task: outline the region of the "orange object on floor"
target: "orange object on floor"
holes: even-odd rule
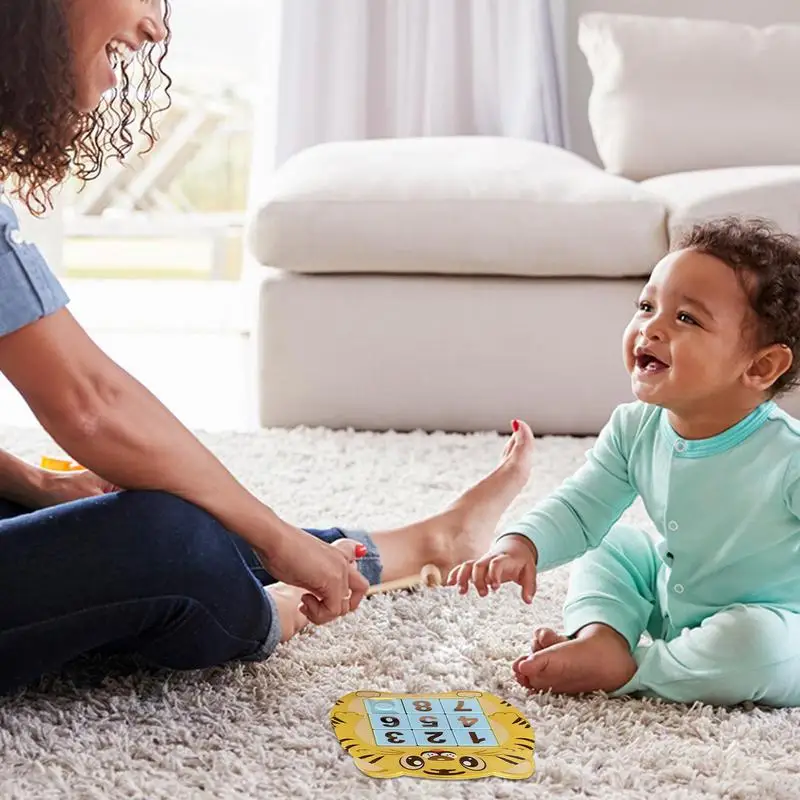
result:
[[[75,471],[80,471],[85,469],[74,461],[43,456],[40,463],[41,468],[56,471],[68,472]]]

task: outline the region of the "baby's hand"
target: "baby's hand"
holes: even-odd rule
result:
[[[530,540],[520,534],[512,534],[499,539],[484,556],[474,561],[466,561],[453,569],[448,576],[447,585],[458,585],[461,594],[466,594],[470,581],[474,584],[480,596],[485,598],[490,587],[494,592],[504,583],[513,581],[521,586],[522,599],[527,603],[531,603],[536,590],[536,564],[537,556],[535,548]]]

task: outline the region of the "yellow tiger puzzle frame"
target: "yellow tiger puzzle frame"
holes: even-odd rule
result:
[[[412,777],[440,780],[464,780],[491,777],[519,780],[530,778],[534,771],[535,736],[530,723],[521,712],[509,703],[490,693],[475,691],[403,694],[372,691],[355,691],[340,698],[330,712],[330,720],[335,734],[342,747],[353,759],[358,769],[367,776],[375,778]],[[497,743],[490,746],[396,744],[391,746],[378,743],[365,700],[408,701],[431,705],[430,701],[477,701]],[[454,728],[445,728],[436,723],[454,739],[457,735]],[[376,712],[372,716],[382,713],[398,716],[395,712]],[[379,734],[392,729],[378,729]],[[458,702],[453,708],[459,711]]]

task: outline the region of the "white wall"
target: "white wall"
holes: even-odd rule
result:
[[[591,88],[591,76],[584,57],[577,45],[578,20],[584,13],[600,11],[604,12],[642,14],[654,16],[678,16],[692,18],[722,19],[761,26],[783,22],[800,24],[800,0],[555,0],[551,0],[556,14],[561,16],[556,25],[563,38],[561,48],[566,126],[570,149],[598,163],[597,152],[592,138],[588,120],[588,100]]]

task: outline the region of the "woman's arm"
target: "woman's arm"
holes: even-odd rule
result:
[[[307,589],[324,603],[327,612],[314,621],[326,621],[346,611],[344,600],[350,590],[359,596],[368,586],[341,551],[329,546],[287,524],[247,490],[225,468],[147,389],[105,355],[65,308],[0,339],[0,369],[23,396],[42,425],[71,457],[109,482],[123,488],[162,490],[183,498],[207,510],[228,529],[240,535],[263,554],[268,570],[278,579]]]

